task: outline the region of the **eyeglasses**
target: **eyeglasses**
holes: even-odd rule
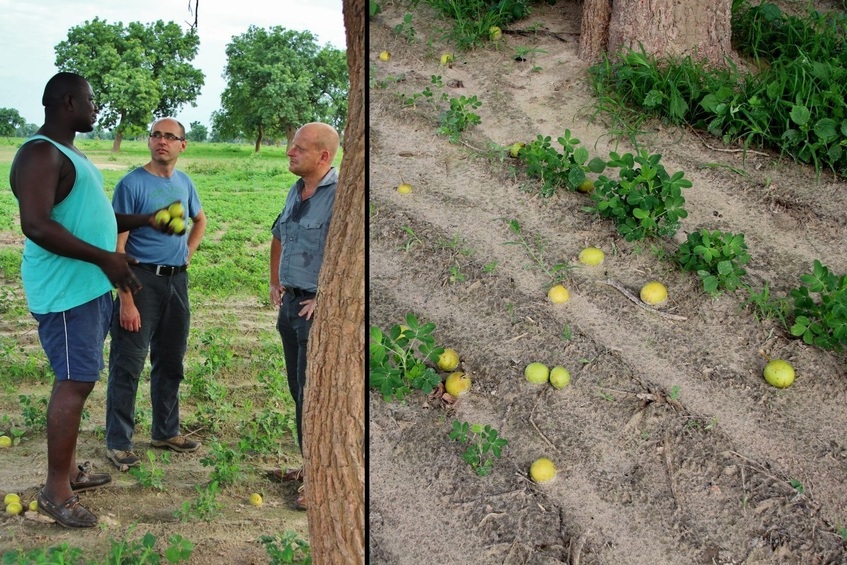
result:
[[[167,141],[171,142],[176,141],[185,141],[185,137],[178,137],[174,135],[169,133],[154,132],[149,134],[149,138],[158,140],[163,138]]]

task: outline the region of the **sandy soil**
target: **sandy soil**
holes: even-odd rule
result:
[[[764,151],[744,155],[712,138],[655,124],[638,139],[642,147],[660,155],[668,172],[683,171],[694,186],[684,192],[688,214],[674,240],[628,243],[610,222],[584,211],[590,197],[571,191],[540,199],[537,184],[511,169],[515,162],[490,148],[571,131],[594,156],[636,151],[629,142],[616,140],[602,116],[592,122],[593,100],[583,63],[576,58],[581,5],[567,2],[536,8],[534,14],[505,34],[501,46],[457,54],[451,67],[439,66],[440,54],[453,50],[439,39],[445,25],[422,3],[413,9],[384,1],[382,14],[370,22],[370,324],[385,329],[402,322],[408,312],[434,324],[437,343],[457,349],[473,390],[451,407],[418,392],[397,403],[370,391],[370,548],[372,563],[644,563],[847,563],[847,462],[845,354],[822,351],[790,336],[777,321],[757,315],[744,290],[710,297],[695,274],[683,273],[668,258],[690,232],[705,228],[745,234],[751,257],[745,282],[758,292],[767,282],[775,296],[786,295],[817,258],[838,274],[847,272],[844,248],[845,183]],[[437,133],[437,113],[429,103],[405,108],[401,99],[423,91],[440,74],[448,96],[478,96],[481,124],[469,129],[457,145]],[[462,448],[448,438],[454,420],[493,425],[509,442],[489,476],[479,478],[461,458]],[[602,266],[572,269],[565,282],[572,300],[559,306],[545,300],[550,279],[511,231],[506,220],[517,220],[531,248],[542,252],[544,265],[577,264],[578,251],[593,244],[607,253]],[[635,294],[648,280],[662,280],[671,293],[665,312],[686,318],[676,321],[642,309],[605,282],[609,278]],[[563,391],[529,384],[523,377],[523,366],[534,361],[569,367],[573,380]],[[782,391],[771,387],[761,378],[765,359],[760,353],[790,361],[798,371],[795,385]],[[529,465],[540,456],[551,457],[560,472],[553,484],[538,486],[528,479]],[[417,39],[413,44],[391,32],[409,10]],[[518,47],[538,49],[525,62],[514,59]],[[414,190],[405,196],[394,189],[404,181]],[[393,54],[388,63],[378,60],[382,49]]]

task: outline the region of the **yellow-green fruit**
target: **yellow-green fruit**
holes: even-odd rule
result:
[[[550,288],[547,295],[549,300],[555,304],[559,304],[566,303],[569,299],[569,292],[563,285],[559,284]]]
[[[168,207],[168,212],[172,218],[183,218],[185,213],[183,205],[179,202],[176,202]]]
[[[640,292],[640,297],[643,302],[655,306],[663,304],[666,300],[668,295],[666,287],[661,283],[657,281],[651,281],[643,286]]]
[[[520,150],[525,147],[525,143],[521,142],[514,142],[510,148],[509,152],[511,157],[515,158],[519,157]]]
[[[3,435],[1,436],[0,437],[0,448],[4,448],[11,447],[13,442],[12,441],[12,440],[9,436]]]
[[[579,192],[587,194],[592,192],[595,189],[593,181],[587,179],[581,183],[577,188]]]
[[[547,366],[539,362],[532,362],[525,369],[525,376],[528,381],[535,384],[543,384],[548,382],[549,376],[549,370]]]
[[[437,364],[440,369],[444,371],[453,371],[458,366],[459,360],[459,355],[453,348],[446,348],[439,358]]]
[[[562,389],[570,383],[571,377],[570,373],[565,367],[559,366],[554,366],[550,371],[549,380],[552,386],[557,389]]]
[[[787,388],[795,381],[795,369],[787,362],[780,359],[775,359],[768,362],[764,369],[764,378],[769,384],[777,388]]]
[[[14,502],[20,502],[20,496],[14,493],[9,493],[5,495],[4,500],[4,504],[7,505]]]
[[[249,498],[249,501],[251,505],[256,506],[261,506],[263,502],[262,496],[260,494],[256,493],[252,493]]]
[[[37,511],[38,508],[38,504],[36,500],[34,500],[29,503],[28,507],[30,511]]]
[[[445,389],[447,393],[454,397],[458,397],[466,393],[471,387],[471,380],[464,372],[454,372],[447,376],[445,383]]]
[[[170,221],[169,226],[173,229],[175,234],[181,234],[185,233],[185,224],[183,220],[179,217],[175,217]]]
[[[580,252],[578,258],[579,262],[589,266],[595,266],[601,264],[604,260],[605,255],[601,249],[594,247],[587,247]]]
[[[441,64],[443,65],[447,65],[451,64],[454,60],[454,59],[453,55],[449,53],[446,53],[441,56]]]
[[[11,502],[6,507],[6,513],[13,515],[18,515],[22,512],[23,508],[20,502]]]
[[[379,59],[384,62],[386,62],[390,59],[390,55],[391,56],[389,51],[381,51],[379,55]]]
[[[167,209],[161,210],[155,215],[155,219],[156,223],[163,226],[168,224],[171,220],[171,216]]]
[[[489,29],[489,36],[492,41],[498,41],[502,36],[502,30],[497,26],[491,26]]]
[[[539,484],[547,483],[555,479],[557,471],[553,462],[549,459],[545,457],[542,457],[533,462],[530,468],[530,476],[533,481]]]
[[[407,194],[412,192],[412,187],[411,185],[406,183],[401,183],[397,188],[397,192],[401,193],[402,194]]]

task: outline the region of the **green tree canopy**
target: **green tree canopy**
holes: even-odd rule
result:
[[[224,73],[227,85],[221,96],[221,110],[213,115],[214,136],[226,139],[254,138],[258,152],[264,137],[285,138],[289,143],[298,126],[311,121],[326,121],[342,131],[346,119],[349,82],[345,52],[329,46],[319,47],[313,33],[288,30],[278,26],[265,30],[252,25],[246,33],[233,38],[226,50],[228,60]]]
[[[0,136],[7,137],[11,137],[16,135],[16,130],[23,128],[26,124],[25,120],[16,109],[6,108],[0,108]]]
[[[103,20],[96,18],[69,30],[68,39],[55,46],[56,65],[60,70],[74,72],[84,76],[92,86],[100,109],[99,125],[107,129],[114,128],[116,133],[114,150],[118,150],[123,136],[140,134],[153,119],[176,114],[179,108],[188,103],[194,105],[204,83],[204,73],[191,65],[199,46],[199,39],[194,28],[184,32],[177,24],[160,20],[151,24],[131,23],[125,28],[122,23],[110,24]]]
[[[198,121],[190,122],[190,130],[187,132],[186,137],[187,140],[195,142],[203,142],[207,140],[208,134],[208,128],[204,125]]]

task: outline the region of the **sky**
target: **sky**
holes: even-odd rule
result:
[[[68,30],[98,17],[110,24],[121,23],[125,26],[131,22],[151,23],[158,20],[173,21],[187,31],[195,16],[189,12],[189,4],[194,5],[194,0],[5,0],[0,0],[0,108],[15,108],[26,122],[40,126],[44,119],[44,112],[40,102],[45,84],[58,70],[55,65],[55,45],[67,39]],[[226,45],[236,36],[245,33],[251,24],[266,29],[278,25],[288,30],[312,32],[319,46],[329,45],[344,50],[346,46],[341,0],[200,0],[198,30],[200,41],[198,52],[192,64],[204,72],[205,83],[196,101],[197,107],[183,106],[175,117],[189,129],[190,123],[197,121],[211,128],[211,114],[220,108],[220,96],[226,85],[222,76],[226,63]]]

